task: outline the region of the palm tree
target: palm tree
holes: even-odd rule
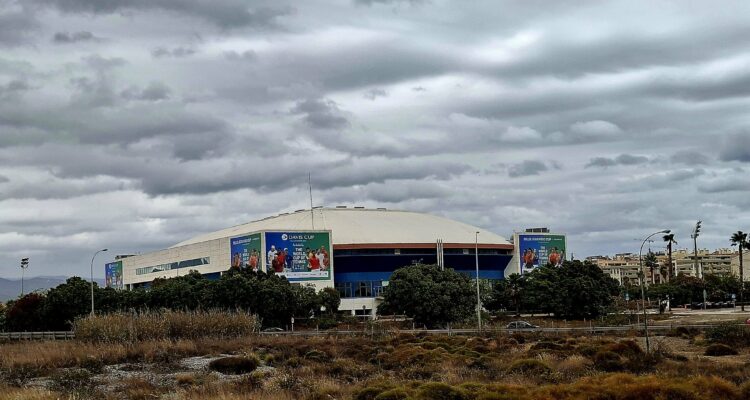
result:
[[[655,275],[655,269],[658,265],[658,263],[655,254],[649,250],[649,251],[644,259],[644,264],[648,269],[649,267],[651,278],[651,282],[652,284],[656,284]]]
[[[667,243],[668,255],[668,263],[667,274],[666,279],[667,277],[667,282],[671,279],[672,275],[672,270],[673,266],[672,261],[672,252],[673,248],[672,245],[678,243],[674,239],[674,234],[670,233],[663,236],[663,240]]]
[[[748,234],[741,231],[736,231],[738,232],[733,233],[730,239],[732,247],[733,246],[737,245],[739,250],[739,266],[740,288],[740,296],[741,310],[744,311],[744,297],[743,295],[744,291],[744,287],[743,254],[743,247],[746,248],[748,247]]]

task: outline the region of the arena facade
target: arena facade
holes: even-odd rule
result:
[[[356,315],[374,315],[378,300],[393,271],[401,267],[418,263],[441,264],[475,277],[475,245],[478,249],[479,279],[494,280],[503,279],[514,252],[514,246],[502,236],[474,226],[439,216],[415,212],[340,206],[335,208],[317,208],[285,213],[191,238],[166,249],[139,255],[120,257],[105,266],[107,285],[127,289],[148,287],[154,279],[175,277],[195,270],[210,279],[217,279],[230,268],[251,268],[283,274],[294,284],[314,285],[318,291],[325,287],[336,287],[342,298],[340,309]]]

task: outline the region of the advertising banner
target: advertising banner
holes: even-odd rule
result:
[[[116,261],[114,262],[105,264],[105,286],[116,289],[123,289],[123,270],[122,261]]]
[[[256,271],[262,271],[262,256],[261,233],[247,235],[230,239],[231,254],[231,261],[230,266],[235,269],[250,269]]]
[[[319,231],[315,232],[265,232],[265,253],[268,272],[272,271],[279,275],[285,276],[289,281],[316,280],[327,280],[332,278],[332,252],[330,232]]]
[[[559,266],[565,260],[566,240],[564,235],[534,234],[518,234],[518,241],[516,244],[519,254],[520,265],[522,273],[526,273],[531,271],[535,268],[549,264]]]

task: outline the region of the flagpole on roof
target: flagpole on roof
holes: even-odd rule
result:
[[[311,174],[309,171],[308,175],[308,179],[309,193],[311,209],[311,226],[313,230],[315,229],[314,224],[314,219],[313,200],[312,193],[311,178]]]

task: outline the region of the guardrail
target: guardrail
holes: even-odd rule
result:
[[[46,332],[0,332],[0,340],[60,340],[75,339],[75,332],[71,331],[50,331]]]

